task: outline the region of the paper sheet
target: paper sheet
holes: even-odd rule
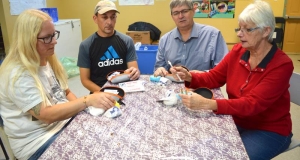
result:
[[[13,15],[18,15],[24,11],[25,10],[30,9],[45,8],[46,6],[46,0],[9,0],[10,4],[10,14]]]

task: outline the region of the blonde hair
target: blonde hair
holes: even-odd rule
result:
[[[11,81],[10,87],[11,85],[13,87],[16,82],[19,78],[23,72],[27,72],[33,77],[36,86],[40,92],[43,99],[43,105],[46,105],[46,94],[42,84],[38,76],[38,70],[40,66],[40,58],[39,54],[36,49],[37,41],[37,37],[41,30],[42,24],[46,21],[52,21],[51,17],[47,14],[39,10],[34,9],[30,9],[23,12],[19,15],[16,21],[13,32],[12,38],[12,42],[9,49],[8,53],[5,58],[0,68],[0,76],[8,79],[4,82],[7,82],[5,91],[8,91],[9,83]],[[47,58],[48,62],[52,68],[54,73],[60,84],[65,91],[67,88],[67,76],[61,64],[56,57],[54,53],[53,55]],[[12,72],[16,67],[19,67],[14,77],[10,77]]]

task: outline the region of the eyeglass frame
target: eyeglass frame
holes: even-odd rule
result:
[[[44,37],[43,38],[37,38],[37,39],[42,39],[45,44],[50,44],[52,41],[54,36],[55,37],[56,34],[57,34],[57,37],[56,40],[58,39],[60,35],[60,31],[56,30],[55,31],[52,36]],[[46,42],[45,40],[46,38],[50,38],[50,42],[47,43]],[[51,37],[51,38],[50,37]]]
[[[255,27],[253,28],[242,28],[244,29],[241,28],[236,28],[234,29],[236,33],[240,31],[243,33],[244,33],[244,30],[248,33],[250,33],[260,28],[261,27]]]
[[[177,16],[181,14],[184,15],[187,13],[189,13],[187,12],[193,9],[184,9],[180,11],[177,11],[171,12],[172,17],[173,16]],[[175,13],[175,14],[174,15],[174,13]]]

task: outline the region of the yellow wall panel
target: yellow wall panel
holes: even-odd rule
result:
[[[162,33],[161,36],[175,27],[175,25],[170,14],[169,4],[170,0],[155,0],[154,5],[144,6],[120,6],[118,1],[115,2],[120,13],[118,16],[117,23],[115,29],[124,34],[127,30],[129,25],[137,21],[143,21],[151,23],[160,29]],[[99,0],[47,0],[47,7],[57,7],[59,19],[81,19],[82,29],[82,38],[85,39],[86,38],[97,30],[97,27],[92,18],[95,6]],[[247,5],[254,0],[236,0],[236,8],[235,18],[231,19],[209,18],[195,18],[194,21],[198,23],[206,24],[211,25],[221,30],[227,44],[231,45],[238,42],[234,29],[238,26],[237,22],[237,18],[239,14]],[[4,42],[10,42],[10,37],[12,33],[12,27],[15,21],[17,16],[11,16],[9,12],[9,0],[2,0],[3,5],[1,9],[4,9],[5,18],[3,21],[3,16],[0,16],[1,24],[3,23],[7,30],[6,37],[8,40]],[[275,16],[282,16],[284,9],[284,0],[267,0],[271,5],[273,9]]]

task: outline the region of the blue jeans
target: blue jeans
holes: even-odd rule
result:
[[[37,160],[45,151],[55,140],[58,136],[68,124],[72,121],[75,116],[71,118],[61,129],[61,130],[56,133],[48,140],[31,156],[28,160]]]
[[[244,145],[250,160],[270,160],[284,151],[288,148],[291,142],[291,139],[293,135],[292,133],[288,136],[283,136],[278,134],[274,132],[259,130],[250,130],[244,129],[238,126],[237,127]]]

